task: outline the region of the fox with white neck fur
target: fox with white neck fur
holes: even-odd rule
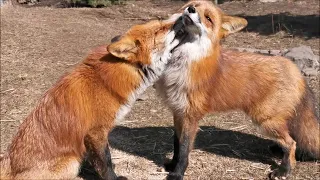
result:
[[[286,58],[266,56],[257,54],[239,52],[220,48],[220,40],[230,34],[239,31],[248,24],[244,18],[228,16],[208,1],[191,1],[182,8],[183,14],[177,22],[182,29],[181,33],[187,34],[178,47],[171,52],[174,60],[170,61],[163,75],[156,84],[157,89],[171,109],[174,116],[175,135],[174,142],[174,153],[172,161],[164,166],[169,173],[167,179],[174,180],[182,179],[188,164],[188,157],[193,145],[198,128],[198,121],[211,112],[222,112],[230,110],[240,109],[252,117],[252,121],[261,128],[265,135],[271,138],[282,147],[284,154],[281,165],[270,174],[270,179],[285,179],[296,165],[295,155],[296,147],[300,149],[306,154],[319,159],[320,154],[319,131],[319,119],[315,114],[312,94],[299,70],[296,65]]]
[[[92,165],[103,180],[127,179],[123,177],[117,177],[113,170],[108,141],[108,134],[112,129],[116,120],[121,120],[129,112],[131,107],[141,93],[161,76],[170,59],[172,50],[179,45],[181,36],[177,35],[178,29],[174,26],[176,19],[181,15],[175,14],[169,20],[159,21],[152,21],[145,24],[133,26],[130,30],[117,40],[109,45],[103,45],[93,50],[84,61],[80,63],[76,68],[63,77],[47,91],[36,107],[20,126],[17,133],[4,157],[0,157],[0,179],[76,179],[82,162],[85,158]]]

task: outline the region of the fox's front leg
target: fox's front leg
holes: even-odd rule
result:
[[[196,136],[198,128],[198,119],[178,116],[175,116],[174,119],[175,132],[174,143],[174,153],[173,158],[171,162],[167,164],[165,164],[165,169],[170,172],[168,176],[167,177],[168,180],[182,180],[188,165],[188,160],[189,154],[193,147],[194,140]]]
[[[179,139],[177,135],[176,130],[174,132],[174,152],[172,160],[169,162],[164,164],[165,170],[169,172],[173,172],[177,164],[179,155],[180,148],[179,147]]]
[[[88,162],[94,167],[96,171],[99,175],[101,179],[106,180],[117,180],[121,179],[124,180],[127,178],[123,177],[117,177],[113,169],[110,151],[107,136],[108,138],[108,130],[104,128],[96,128],[91,130],[85,138],[85,144],[87,149],[88,155]]]

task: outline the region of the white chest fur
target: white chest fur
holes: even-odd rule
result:
[[[176,54],[172,57],[173,59],[167,66],[167,68],[156,84],[156,88],[158,92],[162,97],[167,105],[169,105],[170,109],[174,112],[176,113],[183,114],[185,111],[188,105],[187,92],[187,88],[189,69],[189,64],[188,59],[181,54],[179,53],[180,54]]]
[[[188,87],[190,79],[190,71],[192,62],[200,60],[206,56],[211,47],[211,43],[210,39],[206,36],[197,36],[195,41],[183,44],[176,49],[175,50],[172,55],[172,58],[168,64],[166,69],[156,84],[156,88],[158,92],[162,97],[170,108],[174,113],[183,114],[189,106],[188,96],[187,95],[188,91]]]
[[[138,88],[136,89],[130,94],[126,103],[120,106],[115,118],[117,122],[118,121],[122,120],[125,116],[131,109],[134,103],[137,99],[149,86],[153,85],[154,81],[155,83],[163,73],[167,64],[169,59],[171,59],[171,50],[179,44],[179,40],[174,39],[175,37],[175,32],[173,31],[169,31],[166,36],[165,42],[165,48],[161,51],[156,51],[152,52],[151,57],[151,64],[149,65],[145,65],[142,69],[144,73],[144,75],[140,84]]]

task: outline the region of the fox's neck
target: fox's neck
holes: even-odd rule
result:
[[[173,58],[168,65],[163,75],[157,83],[157,91],[162,95],[166,102],[169,106],[175,113],[182,114],[187,110],[190,105],[191,99],[189,98],[195,94],[191,92],[199,92],[203,90],[202,87],[210,81],[219,73],[220,69],[219,58],[221,57],[220,46],[218,43],[215,47],[211,47],[207,49],[207,52],[194,52],[197,53],[201,53],[203,54],[194,55],[190,57],[190,52],[184,50],[186,49],[179,49],[173,54]],[[195,55],[198,58],[194,59]],[[197,96],[193,98],[198,99]]]
[[[187,92],[191,88],[193,88],[191,82],[196,81],[201,84],[201,78],[208,78],[214,75],[210,74],[216,67],[215,62],[211,60],[209,56],[202,56],[205,54],[216,54],[218,58],[219,54],[220,48],[211,48],[211,46],[207,44],[197,45],[195,46],[191,43],[186,43],[181,46],[173,52],[172,59],[168,64],[166,69],[156,85],[158,93],[160,94],[169,106],[175,113],[179,113],[183,114],[187,108],[189,103]],[[213,50],[215,52],[206,52]],[[189,50],[192,49],[192,51]]]
[[[129,68],[134,68],[134,70],[127,74],[125,73],[122,75],[127,77],[126,78],[122,80],[120,84],[125,87],[125,84],[128,84],[131,90],[130,92],[123,103],[121,104],[120,108],[116,114],[116,118],[115,116],[116,121],[119,121],[123,119],[128,113],[131,109],[133,105],[140,96],[145,92],[147,88],[154,84],[159,78],[162,74],[164,70],[164,68],[166,64],[165,62],[157,62],[157,64],[144,65],[140,66],[132,66]],[[137,76],[138,82],[134,81],[135,82],[130,82],[129,78],[136,76]]]
[[[202,59],[195,61],[191,63],[189,68],[190,72],[190,84],[200,84],[205,83],[214,77],[216,77],[219,73],[221,68],[220,60],[222,57],[221,52],[221,48],[219,44],[216,44],[214,48],[213,46],[207,54],[209,55],[203,57]]]

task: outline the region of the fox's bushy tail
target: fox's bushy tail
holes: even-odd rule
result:
[[[307,85],[306,90],[300,104],[296,108],[296,116],[291,123],[289,121],[290,134],[297,143],[297,155],[298,159],[306,160],[315,159],[320,159],[320,125],[319,114],[316,113],[314,104],[314,97],[311,91]]]

